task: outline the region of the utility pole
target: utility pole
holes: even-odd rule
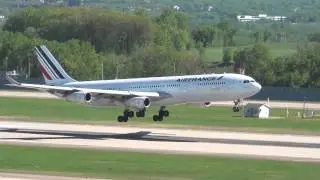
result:
[[[104,80],[104,63],[102,59],[101,70],[101,79]]]
[[[29,80],[31,72],[31,68],[30,57],[28,55],[28,77],[27,77]]]
[[[117,64],[116,67],[116,74],[115,79],[118,79],[119,69],[119,64]]]
[[[304,96],[303,109],[302,118],[304,118],[306,113],[306,108],[305,110],[306,106],[306,97]]]

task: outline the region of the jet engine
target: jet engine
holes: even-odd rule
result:
[[[147,97],[134,97],[129,99],[124,102],[125,105],[130,107],[133,108],[141,110],[141,109],[148,108],[150,106],[151,102],[149,98]]]
[[[88,92],[76,92],[74,93],[73,93],[67,96],[66,99],[70,101],[84,103],[90,103],[96,99],[92,96],[92,94]]]

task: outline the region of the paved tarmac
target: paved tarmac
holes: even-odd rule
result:
[[[320,161],[320,136],[310,136],[282,134],[266,134],[210,131],[171,129],[144,128],[130,127],[87,125],[61,124],[49,123],[27,122],[0,121],[0,143],[5,144],[19,144],[45,146],[82,148],[97,149],[118,149],[130,151],[140,151],[183,154],[200,154],[230,156],[242,156],[256,158],[282,160],[305,161]]]

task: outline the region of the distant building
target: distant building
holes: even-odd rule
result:
[[[212,6],[208,6],[208,7],[207,11],[210,12],[215,10],[216,9]]]
[[[178,11],[180,10],[180,6],[176,5],[174,5],[173,8]]]
[[[0,23],[4,22],[7,18],[5,17],[7,16],[0,15]]]
[[[258,16],[244,15],[238,15],[237,17],[238,21],[243,22],[253,22],[261,20],[265,20],[278,21],[286,20],[288,18],[284,16],[269,16],[266,14],[259,14]]]

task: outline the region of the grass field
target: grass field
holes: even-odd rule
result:
[[[269,50],[272,57],[287,56],[292,54],[296,52],[297,46],[297,44],[293,43],[292,44],[278,43],[271,43],[269,44],[265,44],[266,46]],[[220,62],[222,62],[223,52],[223,48],[221,47],[216,47],[212,48],[207,48],[205,52],[205,56],[207,61]],[[236,47],[233,49],[239,49],[247,47],[252,47],[252,45],[248,45],[250,46],[242,46]]]
[[[152,108],[147,111],[145,118],[134,118],[129,120],[126,124],[133,125],[148,125],[175,126],[173,127],[181,126],[205,128],[218,128],[224,127],[238,129],[260,131],[266,131],[311,132],[315,133],[320,132],[320,119],[299,119],[293,116],[297,114],[297,110],[290,110],[290,114],[293,117],[285,118],[274,118],[266,120],[251,118],[244,118],[238,113],[232,112],[231,107],[201,107],[194,105],[180,105],[176,106],[168,107],[171,113],[169,117],[160,122],[152,122],[152,116],[157,113],[157,109]],[[119,124],[116,120],[117,116],[123,113],[122,107],[111,108],[86,107],[86,106],[60,100],[36,99],[1,98],[0,99],[0,116],[7,116],[26,117],[26,120],[39,121],[77,122],[105,124]],[[271,116],[285,116],[285,109],[272,109]]]
[[[120,179],[141,180],[145,179],[186,180],[210,180],[214,179],[225,180],[260,180],[264,179],[273,180],[299,180],[303,179],[312,180],[318,180],[320,175],[320,164],[295,162],[286,162],[266,160],[260,160],[233,158],[211,157],[202,156],[154,154],[150,153],[119,152],[96,150],[82,150],[55,148],[33,147],[27,147],[0,145],[0,171],[18,171],[45,172],[55,174],[98,177],[114,179]]]

